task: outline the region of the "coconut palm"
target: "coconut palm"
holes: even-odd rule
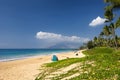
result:
[[[107,25],[103,27],[103,32],[106,37],[107,44],[106,44],[108,47],[109,37],[111,33],[109,29],[109,25],[108,27]]]
[[[109,36],[110,34],[109,25],[108,27],[107,25],[103,27],[103,32],[105,36]]]
[[[94,45],[97,46],[97,37],[95,35],[94,40]]]
[[[116,9],[114,8],[120,8],[120,0],[104,0],[104,2],[109,3],[111,4],[112,8]]]
[[[103,39],[104,32],[100,32],[99,36],[100,34],[100,38],[101,36]]]
[[[109,28],[113,38],[115,47],[117,48],[117,42],[116,37],[115,39],[116,34],[115,30],[119,27],[120,27],[120,18],[117,18],[119,19],[115,22],[117,23],[114,23],[112,22],[115,17],[113,13],[113,10],[117,8],[120,8],[120,0],[104,0],[107,4],[106,8],[105,6],[105,11],[104,15],[107,20],[106,22],[109,22]]]
[[[111,6],[107,6],[105,7],[105,11],[104,15],[107,20],[105,21],[110,22],[114,19],[112,18],[114,18],[113,11]]]
[[[115,30],[117,27],[113,24],[115,23],[111,23],[109,28],[113,38],[115,45],[116,49],[117,47],[117,42]]]
[[[120,27],[120,17],[119,17],[115,24],[116,28]]]
[[[104,41],[104,37],[102,36],[104,36],[104,32],[100,32],[99,36],[98,37],[98,41],[100,46],[103,46]]]

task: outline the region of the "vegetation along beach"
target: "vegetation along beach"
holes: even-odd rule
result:
[[[83,0],[16,0],[1,0],[0,3],[0,61],[0,80],[120,80],[120,0],[87,0],[89,1]]]

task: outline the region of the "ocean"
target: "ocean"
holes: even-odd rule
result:
[[[55,54],[65,52],[73,51],[73,49],[0,49],[0,62],[9,61],[21,59],[33,57],[37,56],[46,55]]]

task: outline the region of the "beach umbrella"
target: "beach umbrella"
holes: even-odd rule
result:
[[[52,56],[52,61],[58,61],[58,57],[55,55]]]

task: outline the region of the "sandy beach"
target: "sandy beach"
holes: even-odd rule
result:
[[[36,77],[39,73],[40,72],[39,69],[42,64],[52,62],[51,59],[52,55],[47,55],[45,56],[40,56],[32,58],[25,59],[12,61],[4,62],[0,62],[0,80],[35,80]],[[68,58],[80,57],[84,57],[86,55],[82,54],[82,51],[78,51],[75,53],[76,52],[71,52],[61,53],[55,54],[57,55],[59,60],[65,59]],[[76,53],[78,53],[78,56],[76,56]]]

